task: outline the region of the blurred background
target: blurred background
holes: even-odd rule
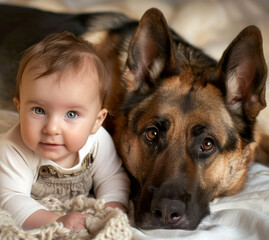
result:
[[[210,55],[217,59],[220,58],[223,51],[232,40],[245,26],[254,24],[260,28],[263,34],[264,42],[269,42],[269,0],[134,0],[43,0],[0,0],[1,3],[7,3],[28,6],[58,12],[71,12],[75,13],[80,12],[109,11],[118,11],[126,14],[131,17],[140,19],[144,12],[151,7],[159,8],[164,14],[170,26],[187,40],[193,44],[204,49]],[[269,47],[267,43],[264,47],[267,63],[269,56]]]
[[[242,29],[249,25],[255,25],[259,27],[262,33],[264,44],[263,43],[265,58],[268,66],[269,61],[269,0],[0,0],[0,3],[6,3],[27,6],[57,12],[69,12],[73,13],[103,11],[117,11],[125,14],[133,18],[140,19],[146,10],[152,7],[155,7],[161,10],[165,16],[169,25],[185,39],[194,45],[202,49],[208,54],[217,60],[220,58],[223,52],[229,44]],[[269,126],[268,122],[269,114],[269,106],[259,117],[259,121],[263,124],[265,132],[269,133]],[[269,103],[269,91],[267,91],[267,98]]]

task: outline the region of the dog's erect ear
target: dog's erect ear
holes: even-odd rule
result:
[[[145,92],[157,83],[159,78],[174,75],[179,73],[179,68],[176,60],[174,48],[171,38],[171,34],[168,28],[167,23],[162,13],[158,9],[152,8],[145,12],[139,23],[137,30],[130,44],[128,52],[128,56],[123,75],[123,79],[126,87],[129,92],[139,90],[139,92]]]
[[[265,85],[267,73],[267,69],[263,54],[262,41],[262,37],[259,29],[254,26],[249,26],[242,30],[227,48],[222,57],[219,64],[220,73],[225,82],[225,97],[226,103],[232,114],[236,119],[237,126],[241,133],[246,130],[246,126],[252,126],[259,112],[266,106],[265,97]]]

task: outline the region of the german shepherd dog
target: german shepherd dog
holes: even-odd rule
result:
[[[146,229],[164,228],[169,229],[195,229],[203,217],[209,214],[209,204],[215,197],[234,194],[242,189],[249,166],[254,161],[257,142],[255,136],[255,124],[257,115],[266,106],[265,95],[265,86],[267,70],[263,54],[261,33],[257,27],[251,26],[244,28],[227,48],[218,63],[200,50],[189,44],[169,27],[162,13],[156,9],[149,9],[138,22],[118,13],[104,13],[72,14],[54,13],[28,8],[0,5],[0,75],[2,87],[1,94],[6,94],[6,98],[11,97],[20,54],[29,46],[51,33],[66,30],[94,42],[113,79],[112,93],[109,102],[113,113],[107,120],[106,126],[112,135],[119,153],[132,181],[132,197],[134,204],[134,215],[136,227]],[[266,153],[257,152],[256,157],[261,156]]]

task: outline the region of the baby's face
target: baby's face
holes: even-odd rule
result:
[[[75,157],[73,156],[83,147],[90,133],[95,133],[103,121],[106,115],[106,110],[101,108],[99,93],[99,80],[96,74],[92,71],[81,71],[78,73],[70,70],[61,74],[57,73],[39,78],[35,80],[32,72],[26,70],[23,75],[20,90],[20,99],[15,99],[14,101],[17,107],[20,117],[21,133],[23,140],[28,147],[35,152],[45,158],[52,160],[62,166],[66,165],[66,161]]]

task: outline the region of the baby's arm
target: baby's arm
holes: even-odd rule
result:
[[[38,228],[46,224],[52,223],[52,222],[56,221],[56,220],[61,217],[58,214],[48,211],[44,209],[40,209],[31,214],[24,222],[22,225],[22,228],[26,230],[28,230]]]
[[[22,225],[22,229],[28,230],[32,229],[39,228],[44,225],[52,223],[56,221],[58,222],[62,222],[64,226],[65,227],[71,229],[69,230],[78,229],[82,229],[86,228],[86,219],[88,216],[88,214],[84,214],[76,212],[70,213],[61,217],[57,214],[43,209],[39,209],[41,210],[38,210],[32,214],[26,219]]]
[[[98,144],[98,151],[92,165],[93,169],[93,180],[94,192],[97,198],[101,199],[105,199],[106,203],[105,206],[115,207],[127,211],[128,207],[128,203],[130,190],[130,182],[128,177],[125,171],[122,166],[122,163],[118,156],[113,142],[111,137],[105,130],[101,128],[97,134],[99,139]]]
[[[120,202],[107,202],[105,205],[105,207],[119,208],[120,209],[124,212],[127,212],[128,210],[126,206]]]
[[[70,213],[62,217],[55,213],[49,211],[43,206],[32,198],[30,195],[34,176],[31,168],[35,164],[30,164],[25,160],[30,160],[21,153],[11,145],[0,142],[0,208],[9,212],[16,223],[24,229],[32,229],[41,227],[43,225],[51,223],[55,221],[62,222],[66,228],[77,229],[85,228],[85,218],[89,215],[78,213]]]

